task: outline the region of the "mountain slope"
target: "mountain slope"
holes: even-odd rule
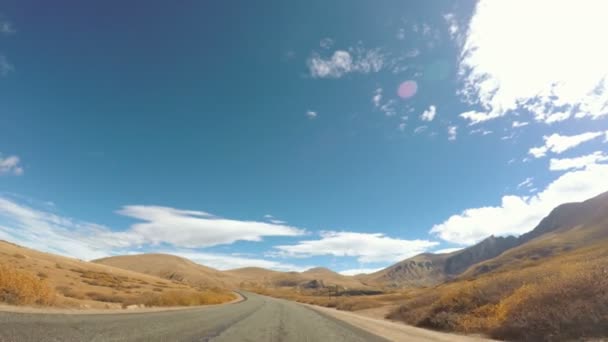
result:
[[[456,278],[461,275],[469,277],[496,270],[507,264],[517,264],[517,260],[537,260],[588,244],[602,238],[606,235],[606,216],[608,212],[608,192],[580,203],[569,203],[558,206],[531,231],[518,237],[499,237],[491,236],[475,245],[453,253],[440,255],[428,254],[422,254],[400,262],[376,273],[361,277],[365,283],[393,287],[430,286],[439,284],[447,280]]]
[[[170,280],[175,280],[186,283],[201,288],[222,288],[234,286],[236,281],[233,277],[218,270],[195,263],[187,259],[172,255],[164,254],[140,254],[138,255],[128,255],[111,257],[94,260],[93,262],[162,278]]]
[[[539,264],[550,258],[572,251],[608,241],[608,192],[580,203],[569,203],[558,206],[538,224],[536,228],[528,233],[521,235],[518,239],[518,245],[493,258],[475,265],[462,274],[464,278],[476,276],[490,272],[506,271]]]

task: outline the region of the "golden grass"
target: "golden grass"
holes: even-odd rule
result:
[[[605,242],[588,248],[577,250],[519,270],[513,269],[504,272],[487,274],[475,279],[462,280],[429,289],[414,290],[402,306],[390,314],[389,318],[402,320],[410,324],[436,329],[466,333],[484,333],[499,339],[534,341],[549,341],[585,337],[596,337],[608,335],[608,249]]]
[[[9,265],[0,265],[0,302],[5,302],[11,304],[21,305],[25,304],[50,305],[54,303],[55,299],[55,290],[49,285],[47,281],[25,271],[20,270],[13,266]]]
[[[152,307],[183,306],[192,306],[218,304],[228,302],[236,298],[234,294],[221,291],[214,291],[210,290],[200,291],[177,291],[173,290],[162,293],[158,293],[146,292],[137,298],[123,301],[123,306],[137,304]]]

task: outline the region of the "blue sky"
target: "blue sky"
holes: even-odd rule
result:
[[[299,270],[319,265],[347,273],[377,269],[416,254],[465,247],[489,235],[521,234],[531,229],[555,204],[584,199],[608,190],[608,84],[608,51],[602,42],[604,2],[554,5],[550,2],[448,1],[427,3],[350,1],[290,3],[275,0],[262,6],[243,1],[134,4],[25,1],[8,1],[0,7],[0,239],[83,259],[119,254],[157,251],[179,254],[220,269],[257,265],[282,270]]]

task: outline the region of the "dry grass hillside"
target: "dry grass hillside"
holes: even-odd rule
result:
[[[68,308],[119,308],[130,305],[163,306],[197,305],[219,303],[232,300],[234,296],[229,292],[218,290],[201,291],[179,281],[172,281],[104,265],[92,263],[36,251],[0,240],[0,301],[11,304],[23,305],[51,305]]]
[[[582,203],[563,205],[557,208],[530,233],[521,237],[525,242],[487,261],[474,265],[453,281],[431,288],[411,290],[399,301],[402,305],[388,316],[393,319],[398,319],[414,325],[443,330],[467,333],[485,333],[495,338],[526,341],[557,341],[608,336],[608,195],[604,194]]]
[[[230,275],[222,272],[218,270],[195,263],[187,259],[167,254],[141,254],[135,255],[116,256],[95,260],[92,262],[146,274],[162,278],[186,283],[196,287],[205,288],[230,288],[236,286],[236,279]]]

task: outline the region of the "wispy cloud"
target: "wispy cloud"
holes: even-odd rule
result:
[[[188,249],[199,248],[233,243],[237,241],[260,241],[267,236],[298,236],[304,234],[304,230],[282,224],[251,221],[243,221],[221,218],[201,211],[183,210],[165,207],[151,206],[128,206],[120,210],[121,214],[144,221],[133,225],[124,231],[113,230],[106,226],[62,216],[46,209],[37,209],[6,197],[0,197],[0,238],[15,242],[32,248],[88,260],[116,254],[123,254],[142,249],[164,250],[181,251]],[[213,253],[204,253],[210,258]]]
[[[20,163],[20,157],[13,155],[4,157],[0,153],[0,175],[16,175],[18,176],[23,174],[24,170]]]
[[[456,126],[449,126],[448,129],[448,140],[451,141],[455,141],[457,138],[457,133],[458,127]]]
[[[561,171],[575,169],[581,169],[593,164],[608,161],[608,155],[600,151],[593,152],[595,153],[573,158],[556,159],[552,158],[550,161],[550,171]]]
[[[334,44],[334,40],[331,38],[327,37],[322,39],[321,39],[319,43],[319,46],[324,49],[330,49]]]
[[[381,88],[377,88],[374,92],[373,96],[372,97],[372,102],[376,108],[378,108],[380,107],[383,95],[383,89]]]
[[[317,240],[309,240],[301,241],[294,245],[283,245],[274,247],[285,256],[298,257],[307,257],[325,255],[332,255],[338,257],[356,257],[359,262],[364,263],[368,263],[388,261],[390,262],[399,261],[423,252],[437,245],[437,242],[425,240],[405,240],[388,237],[380,233],[369,233],[347,232],[325,231],[320,234],[321,238]]]
[[[525,127],[525,126],[529,125],[529,122],[525,122],[515,121],[512,123],[512,127],[515,128]]]
[[[422,125],[424,126],[419,126],[415,128],[414,132],[415,134],[419,134],[425,132],[428,128],[429,127]]]
[[[4,55],[0,54],[0,76],[5,76],[10,72],[14,71],[14,66],[11,64],[10,64],[8,60]]]
[[[313,119],[317,118],[318,114],[316,111],[309,110],[306,112],[306,116],[311,119]]]
[[[529,177],[517,185],[517,189],[525,188],[529,188],[533,186],[533,182],[534,178],[533,177]]]
[[[544,136],[543,138],[545,142],[543,146],[536,147],[529,149],[529,154],[537,158],[542,158],[549,152],[559,154],[578,146],[583,143],[593,140],[605,134],[604,132],[588,132],[570,136],[566,136],[558,134],[553,134],[549,136]]]
[[[8,35],[16,33],[16,31],[11,22],[4,20],[0,18],[0,34],[3,34]]]

